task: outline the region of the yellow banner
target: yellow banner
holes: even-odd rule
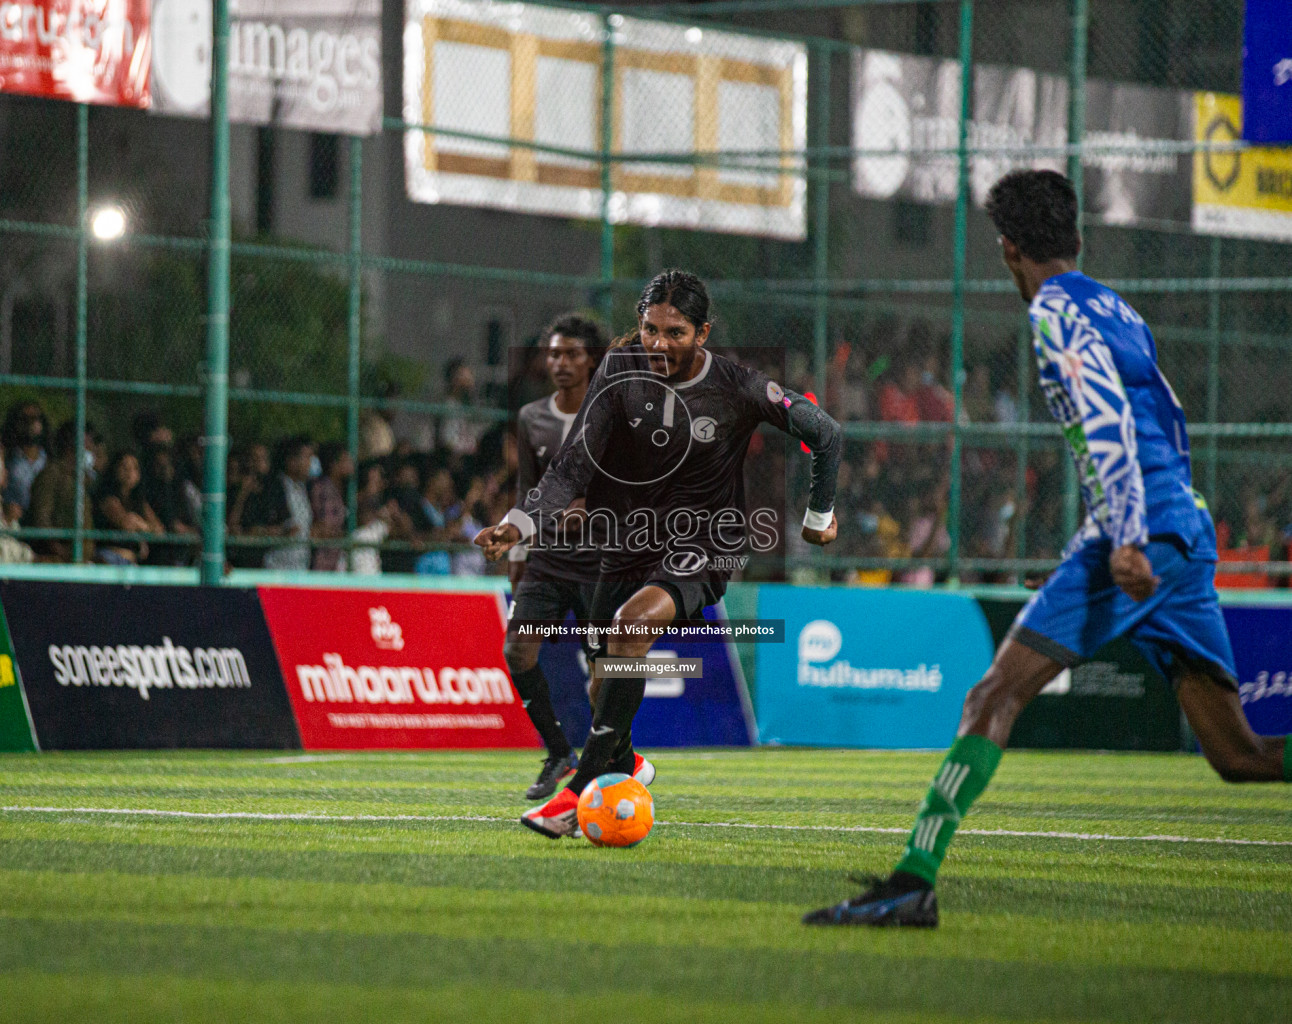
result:
[[[1193,228],[1202,233],[1283,240],[1292,240],[1292,148],[1252,148],[1239,152],[1195,152]],[[1213,93],[1195,93],[1195,140],[1210,142],[1231,142],[1242,138],[1242,102],[1239,96]]]

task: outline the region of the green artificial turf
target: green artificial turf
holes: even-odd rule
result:
[[[803,928],[799,915],[855,891],[846,874],[890,867],[905,839],[900,833],[842,828],[906,829],[940,757],[930,754],[764,750],[744,752],[656,752],[659,824],[646,842],[630,850],[597,849],[582,841],[548,841],[516,825],[521,793],[539,765],[533,756],[508,754],[384,754],[162,753],[6,755],[0,758],[0,1000],[2,1021],[542,1021],[643,1022],[918,1021],[1282,1021],[1292,1019],[1292,793],[1284,786],[1232,787],[1218,781],[1199,758],[1180,755],[1008,754],[992,786],[963,824],[967,830],[1081,835],[960,835],[938,885],[944,923],[936,933]],[[184,816],[91,813],[91,809],[182,811]],[[1265,842],[1178,842],[1162,836]],[[191,817],[193,812],[242,813],[248,817]]]

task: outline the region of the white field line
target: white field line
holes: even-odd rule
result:
[[[346,753],[338,754],[311,754],[276,757],[255,760],[251,763],[266,764],[287,764],[325,762],[355,759],[354,755]]]
[[[207,820],[281,821],[314,823],[347,822],[367,823],[406,822],[422,823],[455,822],[514,823],[517,819],[513,817],[466,815],[392,815],[259,812],[209,812],[161,809],[85,807],[22,806],[0,806],[0,813],[73,814],[150,817]],[[1063,831],[1038,831],[995,829],[959,829],[957,835],[1056,839],[1093,842],[1104,841],[1191,843],[1243,846],[1292,847],[1292,840],[1278,840],[1220,837],[1194,837],[1163,834],[1125,835]],[[661,822],[665,827],[742,829],[754,831],[807,831],[841,833],[909,834],[909,828],[869,826],[790,825],[724,822]]]

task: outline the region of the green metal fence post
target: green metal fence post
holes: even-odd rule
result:
[[[603,34],[600,122],[600,170],[602,197],[600,215],[601,226],[600,241],[600,274],[599,303],[602,316],[608,328],[613,331],[614,231],[610,216],[610,209],[613,180],[612,175],[614,70],[614,22],[618,15],[607,14],[602,18]]]
[[[1071,0],[1071,31],[1069,79],[1068,142],[1070,146],[1078,147],[1083,143],[1086,114],[1086,82],[1088,26],[1088,0]],[[1069,459],[1064,459],[1064,482],[1063,525],[1065,535],[1072,536],[1077,529],[1080,500],[1075,464]],[[1067,157],[1067,175],[1073,184],[1077,198],[1079,224],[1084,210],[1084,171],[1080,149],[1072,149]],[[1078,253],[1078,267],[1082,266],[1084,253]]]
[[[229,127],[227,103],[227,71],[229,36],[228,0],[214,0],[211,98],[210,217],[208,257],[207,334],[203,508],[203,541],[200,576],[202,584],[218,584],[224,569],[228,398],[229,314],[231,219],[229,192]]]
[[[1024,429],[1018,431],[1016,452],[1015,495],[1015,548],[1014,557],[1021,559],[1026,557],[1026,532],[1028,515],[1027,498],[1027,465],[1030,455],[1030,433]],[[1031,331],[1030,321],[1025,317],[1020,323],[1017,335],[1018,343],[1016,347],[1016,421],[1020,424],[1030,423],[1030,379],[1032,360]]]
[[[1210,286],[1208,310],[1208,366],[1206,400],[1206,417],[1208,423],[1215,424],[1219,418],[1221,297],[1218,288],[1221,267],[1222,241],[1221,236],[1212,236],[1210,244]],[[1214,432],[1208,435],[1206,446],[1205,496],[1215,514],[1217,498],[1217,478],[1218,438]]]
[[[346,499],[348,530],[353,531],[357,525],[357,488],[359,449],[359,412],[360,392],[362,269],[362,136],[351,136],[349,144],[350,164],[349,233],[348,356],[347,444],[355,469],[349,480]]]
[[[84,527],[83,522],[85,503],[84,443],[87,414],[86,406],[88,365],[87,351],[88,257],[88,106],[80,103],[77,108],[77,226],[76,317],[75,333],[76,355],[76,389],[75,400],[76,444],[78,448],[74,506],[73,561],[79,563],[84,557]]]
[[[819,159],[818,173],[813,182],[813,236],[814,258],[813,281],[816,292],[813,331],[813,374],[819,399],[824,405],[828,374],[829,320],[829,302],[826,288],[829,272],[829,197],[828,158],[822,155]],[[811,121],[813,136],[809,141],[809,148],[823,149],[829,145],[830,119],[831,50],[817,45],[811,57],[817,68],[813,100],[814,116]]]
[[[958,563],[961,549],[962,459],[962,437],[960,420],[963,397],[962,388],[965,321],[965,283],[967,264],[967,220],[969,201],[969,178],[968,135],[972,104],[972,56],[973,0],[960,0],[959,49],[961,98],[959,116],[957,149],[958,181],[955,211],[952,293],[952,310],[950,366],[953,400],[952,444],[948,503],[949,575],[952,583],[958,582]]]

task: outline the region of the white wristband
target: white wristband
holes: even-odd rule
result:
[[[499,525],[510,524],[516,526],[520,533],[520,541],[525,542],[531,539],[536,532],[536,527],[531,517],[520,508],[512,508],[503,519]]]
[[[827,511],[823,513],[814,511],[810,508],[806,510],[803,525],[807,528],[818,531],[823,531],[829,527],[833,518],[833,509]]]

